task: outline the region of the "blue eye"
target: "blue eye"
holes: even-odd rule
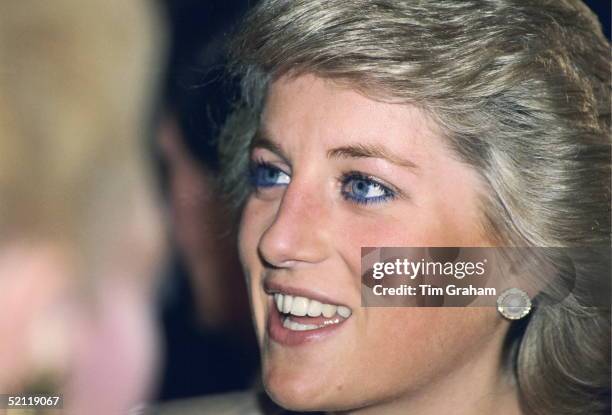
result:
[[[350,201],[362,204],[381,202],[395,198],[395,193],[387,187],[373,179],[360,173],[354,172],[348,174],[343,177],[341,191],[344,198]]]
[[[280,186],[288,185],[290,181],[290,176],[278,168],[266,162],[259,161],[253,163],[250,169],[250,180],[252,185],[256,188],[262,188]]]

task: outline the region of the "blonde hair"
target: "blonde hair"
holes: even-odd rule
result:
[[[594,14],[578,0],[495,0],[462,1],[426,0],[417,2],[394,0],[264,0],[249,14],[231,46],[232,72],[242,80],[242,95],[220,138],[224,187],[239,208],[248,193],[247,170],[249,145],[257,129],[269,83],[283,75],[295,76],[309,72],[342,83],[378,100],[418,105],[436,119],[454,150],[481,175],[489,190],[482,203],[484,221],[492,236],[501,244],[553,247],[610,246],[610,78],[609,45]],[[538,305],[528,322],[517,323],[509,333],[507,355],[526,411],[538,414],[562,413],[567,414],[608,413],[610,409],[610,311],[585,306],[574,293],[560,302],[554,302],[544,290],[537,298]],[[586,262],[598,263],[601,259],[592,255]]]
[[[153,68],[157,66],[159,55],[153,48],[163,39],[155,37],[158,20],[145,0],[125,1],[120,0],[81,2],[77,0],[25,0],[3,2],[0,14],[0,243],[19,238],[63,240],[83,254],[83,265],[92,266],[92,261],[102,250],[99,243],[114,240],[109,233],[121,227],[122,214],[135,200],[125,200],[125,195],[135,196],[133,190],[146,188],[148,179],[141,156],[143,152],[136,137],[143,137],[146,110],[152,93]]]

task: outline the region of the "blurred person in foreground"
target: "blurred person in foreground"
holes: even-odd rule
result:
[[[142,157],[141,139],[149,121],[149,109],[153,87],[153,72],[164,44],[162,22],[147,0],[95,0],[84,3],[77,0],[27,0],[2,2],[0,12],[0,394],[40,393],[64,396],[64,413],[112,415],[124,414],[148,397],[157,364],[157,340],[150,308],[154,285],[152,278],[164,246],[158,214],[150,191],[150,178]]]

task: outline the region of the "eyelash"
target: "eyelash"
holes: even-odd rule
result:
[[[264,170],[268,172],[282,173],[283,174],[289,176],[289,175],[277,167],[270,163],[266,161],[262,160],[255,160],[251,162],[249,169],[249,180],[252,187],[256,189],[263,188],[268,188],[277,186],[285,184],[265,184],[260,181],[262,178],[257,175]]]
[[[344,199],[350,202],[362,205],[366,205],[393,200],[397,195],[397,193],[371,176],[355,171],[351,171],[341,175],[338,180],[341,184],[341,194]],[[289,183],[262,183],[263,178],[258,175],[268,172],[290,176],[282,170],[270,163],[263,160],[255,160],[250,163],[249,174],[251,184],[255,190],[286,185]],[[358,196],[351,192],[349,187],[359,181],[363,183],[367,186],[366,191],[369,192],[374,188],[379,190],[380,195],[369,197]]]
[[[341,193],[344,199],[351,202],[364,205],[379,203],[392,200],[396,197],[396,193],[388,187],[381,183],[376,179],[371,176],[356,171],[352,171],[342,175],[340,178],[341,188]],[[352,183],[354,184],[357,180],[365,183],[369,186],[378,188],[384,194],[373,197],[365,198],[367,197],[359,197],[351,194],[346,188]]]

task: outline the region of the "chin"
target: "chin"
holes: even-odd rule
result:
[[[294,411],[326,411],[342,409],[336,400],[339,398],[338,393],[338,387],[335,387],[314,373],[289,373],[285,371],[273,370],[268,370],[264,375],[264,386],[269,396],[279,405],[286,409]]]

